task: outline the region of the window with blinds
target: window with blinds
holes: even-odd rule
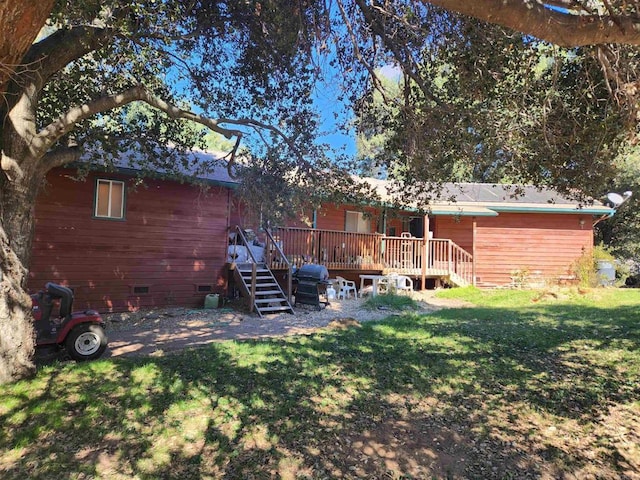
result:
[[[124,219],[124,201],[125,189],[124,182],[104,179],[98,179],[96,186],[96,195],[94,216],[98,218],[119,219]]]
[[[371,219],[364,216],[363,212],[347,211],[346,214],[346,218],[345,231],[349,232],[364,233],[371,233]]]

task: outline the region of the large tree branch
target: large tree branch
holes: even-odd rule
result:
[[[74,147],[60,147],[49,152],[43,157],[43,161],[48,169],[63,166],[73,162],[80,161],[82,153],[81,148],[76,146]]]
[[[351,22],[348,17],[346,10],[342,1],[338,0],[337,3],[340,13],[347,30],[348,36],[351,42],[354,54],[359,62],[364,66],[369,73],[373,85],[382,95],[385,101],[387,101],[386,94],[378,77],[373,66],[365,59],[359,45],[356,33]]]
[[[136,101],[142,101],[164,112],[171,118],[181,118],[201,124],[218,133],[223,134],[227,139],[243,134],[238,130],[227,129],[221,126],[218,120],[207,118],[189,111],[183,110],[153,95],[143,85],[138,85],[120,93],[99,98],[91,102],[72,108],[63,114],[56,120],[41,130],[34,140],[37,156],[43,156],[60,138],[69,133],[75,128],[76,124],[93,116]],[[226,123],[231,123],[228,119]]]
[[[421,0],[427,3],[476,18],[488,22],[501,25],[563,47],[575,47],[611,43],[640,45],[640,19],[637,15],[627,16],[619,16],[579,15],[546,8],[545,4],[561,4],[566,8],[569,3],[560,1],[541,2],[533,0]]]
[[[90,52],[98,49],[106,45],[113,39],[115,32],[108,29],[91,26],[80,26],[67,29],[62,29],[55,32],[31,47],[24,60],[26,65],[22,68],[25,72],[32,71],[37,74],[32,76],[39,91],[51,77],[73,61],[78,59]]]
[[[355,0],[356,4],[362,13],[372,33],[380,38],[386,48],[391,51],[395,59],[402,67],[405,74],[409,76],[421,90],[425,97],[439,104],[439,100],[433,95],[431,90],[418,73],[419,68],[410,49],[389,37],[384,27],[384,17],[390,14],[384,10],[377,7],[372,7],[362,0]]]
[[[75,128],[76,124],[93,116],[136,101],[142,101],[166,113],[170,118],[188,120],[202,125],[230,139],[236,137],[237,141],[229,157],[228,167],[230,174],[244,132],[240,129],[228,128],[222,125],[232,125],[270,131],[282,138],[285,142],[296,154],[302,165],[308,166],[308,163],[299,152],[293,140],[277,127],[247,118],[232,119],[228,118],[212,119],[180,108],[152,94],[143,85],[138,85],[118,94],[102,97],[91,102],[70,109],[56,120],[41,130],[37,135],[33,143],[36,150],[36,156],[43,156],[47,168],[64,165],[76,159],[67,148],[57,153],[47,153],[60,138],[69,133]]]

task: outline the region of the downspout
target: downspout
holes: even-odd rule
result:
[[[224,249],[225,247],[224,256],[226,262],[228,251],[229,237],[231,230],[230,220],[231,216],[231,189],[227,187],[227,200],[226,237],[224,243]],[[226,275],[226,279],[224,287],[223,294],[225,297],[229,297],[230,293],[230,269],[227,269]]]
[[[379,258],[377,258],[375,263],[382,264],[385,256],[386,246],[386,241],[385,239],[387,235],[387,209],[383,207],[382,214],[382,234],[380,238],[380,243]]]
[[[387,209],[385,208],[383,208],[382,213],[382,231],[381,233],[386,236],[387,228]]]
[[[603,215],[593,222],[592,227],[594,227],[599,223],[602,221],[613,217],[615,213],[615,209],[612,213],[606,214]]]
[[[320,237],[320,233],[313,231],[312,234],[311,255],[316,258],[316,262],[321,264],[321,259],[322,255],[321,252]],[[312,215],[312,229],[317,231],[317,209],[314,208]],[[315,256],[314,253],[314,245],[315,247]]]
[[[227,226],[227,231],[229,231],[231,226],[230,224],[231,210],[231,190],[227,188],[227,216],[226,220]]]

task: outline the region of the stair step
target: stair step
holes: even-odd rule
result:
[[[262,276],[256,276],[256,281],[275,281],[275,278],[271,275],[266,275]],[[249,276],[243,276],[242,278],[245,282],[250,283],[253,277]]]
[[[282,297],[280,298],[264,298],[256,299],[255,302],[256,304],[260,303],[261,304],[275,303],[282,302],[286,301],[286,299]]]
[[[255,296],[253,300],[253,307],[258,314],[262,317],[265,313],[294,312],[286,296],[270,270],[265,264],[255,264],[256,269],[255,282],[253,285],[253,289]],[[235,275],[243,285],[244,291],[250,295],[252,291],[252,284],[254,281],[253,272],[254,264],[248,263],[236,264]],[[276,306],[267,306],[271,304]]]
[[[259,308],[260,312],[273,312],[282,311],[280,312],[289,311],[293,311],[291,307],[282,305],[284,306],[270,307],[261,307]]]

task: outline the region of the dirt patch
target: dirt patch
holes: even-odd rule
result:
[[[395,312],[387,309],[369,310],[363,308],[364,298],[334,301],[320,311],[312,307],[298,306],[294,315],[285,313],[260,317],[247,311],[242,303],[219,309],[189,309],[181,308],[159,309],[103,315],[106,323],[110,346],[105,356],[142,355],[162,355],[168,352],[224,340],[258,338],[300,334],[310,334],[331,324],[331,328],[345,328],[368,321],[383,319]],[[432,292],[411,292],[412,297],[418,302],[421,313],[429,313],[444,307],[455,307],[464,306],[462,302],[436,298]]]

